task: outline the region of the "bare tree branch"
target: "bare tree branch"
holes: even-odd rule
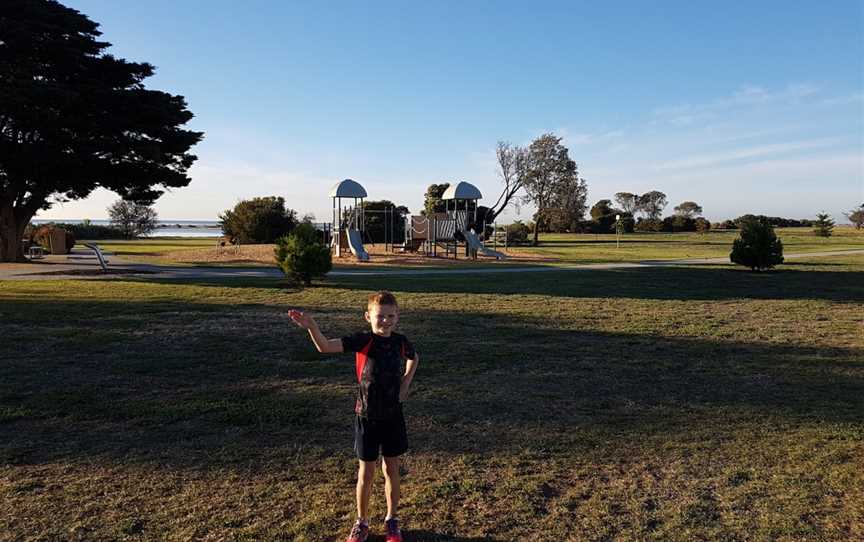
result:
[[[504,188],[495,203],[490,209],[490,213],[487,217],[487,221],[493,221],[510,203],[516,195],[524,186],[524,179],[525,149],[518,146],[512,146],[509,142],[499,141],[497,145],[496,154],[499,167],[498,174],[504,184]]]

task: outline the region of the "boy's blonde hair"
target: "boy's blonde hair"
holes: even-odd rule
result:
[[[390,305],[394,306],[398,308],[398,304],[394,295],[388,291],[378,291],[380,292],[373,293],[369,295],[367,305],[367,310],[371,309],[373,306]]]

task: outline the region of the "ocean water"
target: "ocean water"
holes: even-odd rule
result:
[[[222,231],[218,221],[184,220],[159,220],[157,229],[146,237],[222,237]],[[84,219],[69,219],[59,220],[33,219],[32,224],[41,224],[51,222],[60,222],[74,224],[84,223]],[[96,225],[110,225],[110,220],[90,220],[90,223]]]

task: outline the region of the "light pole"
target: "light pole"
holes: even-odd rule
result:
[[[615,216],[616,222],[615,224],[616,228],[616,249],[620,249],[620,237],[621,231],[620,214],[616,214]]]

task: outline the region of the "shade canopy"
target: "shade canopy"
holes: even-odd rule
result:
[[[461,181],[447,188],[441,198],[443,200],[477,200],[482,199],[482,193],[473,185],[465,181]]]
[[[346,179],[333,186],[329,193],[329,197],[334,198],[367,198],[367,191],[358,183],[351,179]]]

